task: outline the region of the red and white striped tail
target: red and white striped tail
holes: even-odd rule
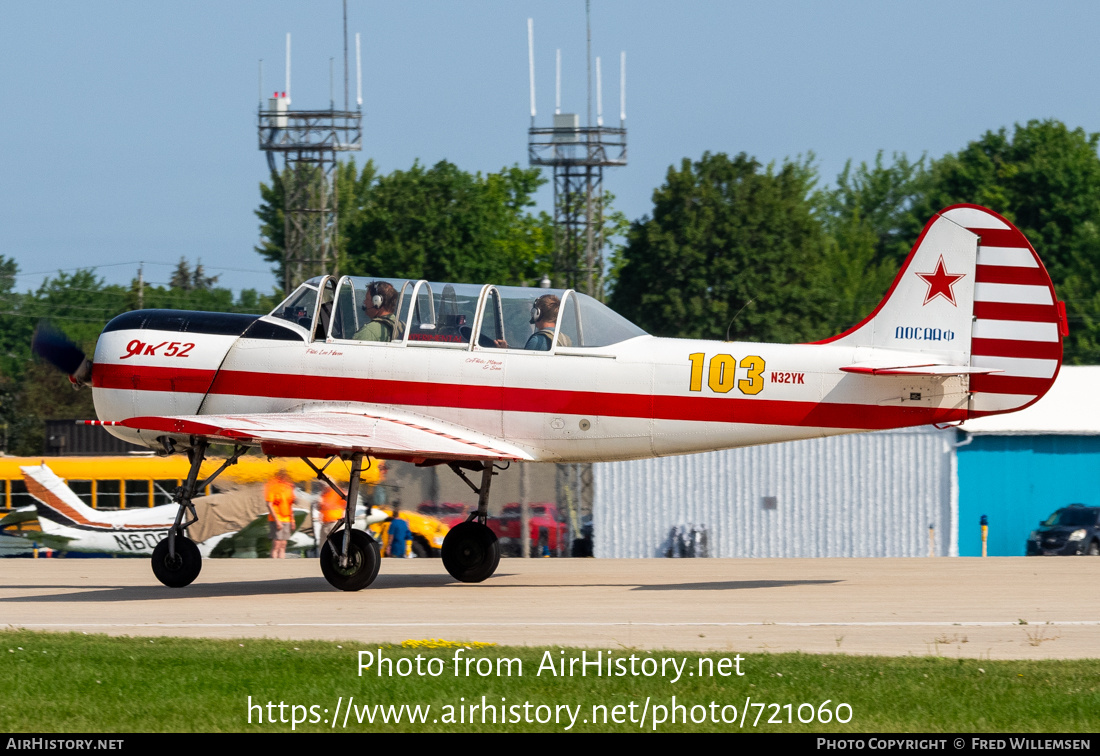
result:
[[[1062,361],[1062,339],[1068,332],[1064,303],[1057,301],[1052,283],[1040,259],[1023,234],[1002,216],[978,205],[960,204],[942,210],[926,225],[884,299],[864,321],[843,334],[819,343],[861,347],[864,361],[844,370],[877,374],[969,374],[969,412],[972,417],[1015,411],[1037,401],[1053,385]]]
[[[1038,400],[1049,390],[1059,371],[1062,359],[1062,338],[1069,333],[1064,303],[1057,300],[1052,282],[1039,257],[1024,235],[1012,224],[997,213],[976,205],[956,205],[942,211],[940,215],[963,226],[979,237],[974,296],[974,317],[971,342],[971,364],[976,367],[992,368],[1001,372],[970,376],[970,414],[974,417],[1018,410]]]

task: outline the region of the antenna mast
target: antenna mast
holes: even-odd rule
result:
[[[349,111],[348,83],[349,79],[348,74],[348,46],[347,23],[347,0],[343,0],[343,40],[344,62],[344,110]]]
[[[556,85],[555,110],[555,114],[560,114],[561,110],[561,50],[559,47],[556,51]]]
[[[534,64],[533,37],[533,19],[528,17],[528,35],[529,57],[530,106],[531,126],[534,127],[536,114],[535,83]]]
[[[266,153],[273,181],[281,182],[284,196],[284,257],[281,271],[284,291],[288,294],[303,281],[318,275],[338,272],[336,229],[338,208],[334,177],[338,153],[361,150],[361,112],[348,110],[346,7],[345,1],[345,110],[336,111],[334,99],[334,59],[330,58],[330,108],[323,110],[291,110],[291,34],[286,34],[286,87],[265,102],[261,99],[257,119],[259,148]],[[277,170],[276,156],[281,154],[284,160],[282,173]]]
[[[361,69],[360,33],[356,33],[356,50],[357,72],[357,105],[360,109],[363,103],[362,96]]]

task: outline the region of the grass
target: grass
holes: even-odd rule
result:
[[[546,654],[557,661],[580,657],[580,649],[481,647],[437,641],[400,646],[345,642],[155,638],[0,631],[0,680],[4,681],[4,702],[0,707],[0,732],[290,732],[292,718],[306,720],[292,727],[299,731],[496,731],[561,732],[574,716],[572,731],[653,731],[656,713],[659,731],[911,732],[1096,732],[1100,727],[1100,660],[1054,661],[1011,661],[792,654],[743,654],[740,677],[735,674],[734,652],[702,654],[611,649],[612,659],[643,661],[674,658],[686,664],[678,682],[658,675],[594,676],[535,674]],[[424,724],[408,724],[408,710],[402,710],[402,723],[382,722],[382,712],[372,709],[376,722],[344,720],[349,696],[356,707],[430,705]],[[358,675],[358,652],[378,650],[395,665],[393,673],[379,676],[375,665]],[[841,702],[852,707],[848,723],[815,721],[817,708],[827,700],[830,712]],[[453,659],[460,645],[459,658],[479,659],[488,676],[477,676],[475,660],[468,676],[455,676]],[[728,676],[687,674],[698,670],[700,658],[726,661]],[[524,675],[505,676],[496,674],[497,659],[520,658]],[[672,697],[685,708],[675,713],[690,722],[670,724]],[[498,716],[496,725],[480,708],[483,698]],[[799,724],[798,712],[808,719],[812,707],[815,722]],[[331,724],[338,700],[342,706],[335,729]],[[743,727],[739,724],[747,697],[750,703]],[[714,723],[724,715],[738,724]],[[414,673],[418,654],[422,675]],[[639,728],[643,705],[648,714]]]

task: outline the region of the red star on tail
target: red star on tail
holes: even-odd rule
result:
[[[928,284],[929,288],[922,306],[927,304],[937,296],[942,296],[950,302],[953,306],[957,306],[952,288],[957,281],[965,276],[965,274],[951,274],[947,273],[942,255],[939,258],[935,273],[920,273],[916,274]]]

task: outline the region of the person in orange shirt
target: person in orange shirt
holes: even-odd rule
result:
[[[346,507],[344,499],[330,487],[326,487],[321,497],[319,505],[321,524],[318,545],[322,546],[327,540],[332,531],[340,520],[344,516]]]
[[[272,547],[270,556],[274,559],[281,559],[285,558],[286,545],[292,534],[294,527],[293,506],[295,499],[294,486],[285,472],[280,472],[265,484],[265,501],[267,505]]]

